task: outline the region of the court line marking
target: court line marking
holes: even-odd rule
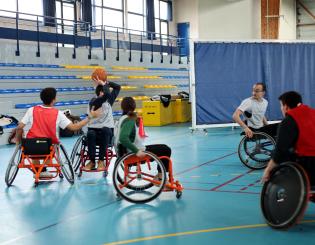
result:
[[[233,178],[215,187],[209,190],[214,191],[215,191],[220,188],[232,182],[233,182],[238,179],[254,171],[254,169],[253,171],[252,169],[248,171]]]
[[[224,155],[220,157],[213,159],[203,163],[190,168],[179,172],[175,174],[175,176],[182,175],[184,173],[186,173],[190,171],[201,167],[208,164],[213,163],[217,161],[233,155],[237,153],[238,152],[234,152],[230,153],[226,155]]]
[[[73,216],[69,218],[60,220],[56,222],[38,229],[28,232],[24,235],[11,239],[6,241],[0,242],[1,245],[14,243],[15,242],[19,240],[23,239],[30,236],[42,231],[58,225],[64,223],[74,220],[90,213],[103,208],[111,205],[116,203],[120,201],[121,200],[115,200],[113,201],[112,201],[88,210],[86,212],[76,215]]]
[[[137,238],[128,240],[118,241],[116,242],[106,243],[103,245],[116,245],[133,243],[137,242],[153,240],[171,237],[183,236],[188,235],[193,235],[203,233],[209,233],[216,232],[233,230],[248,229],[259,228],[269,226],[266,224],[254,224],[250,225],[230,226],[228,227],[214,228],[199,230],[190,231],[184,232],[173,233],[161,235],[152,236]],[[300,223],[300,224],[307,223],[314,223],[315,221],[315,220],[305,220],[301,222]]]

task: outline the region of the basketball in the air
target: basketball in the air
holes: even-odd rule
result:
[[[91,76],[92,80],[100,80],[104,82],[107,81],[107,73],[105,69],[101,68],[98,68],[94,70]]]

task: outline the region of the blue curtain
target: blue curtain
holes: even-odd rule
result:
[[[147,18],[146,16],[147,31],[151,33],[149,33],[147,34],[147,38],[150,39],[155,39],[155,34],[153,34],[155,31],[155,24],[154,7],[154,0],[146,0],[146,12]]]
[[[47,16],[44,19],[44,25],[46,26],[50,26],[54,27],[56,24],[56,19],[52,18],[48,18],[51,17],[55,17],[56,15],[55,16],[56,9],[55,0],[43,0],[43,10],[44,16]]]
[[[305,103],[314,106],[315,104],[315,88],[314,84],[315,80],[314,62],[315,58],[315,45],[298,43],[292,44],[266,43],[195,43],[194,49],[195,55],[196,104],[196,113],[197,125],[207,124],[224,123],[232,122],[232,114],[244,98],[250,97],[253,84],[257,82],[264,82],[267,86],[267,91],[266,98],[269,102],[267,113],[268,120],[276,120],[282,118],[279,106],[278,96],[282,93],[289,90],[295,90],[301,93]]]

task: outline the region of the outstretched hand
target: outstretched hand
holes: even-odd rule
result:
[[[95,78],[92,78],[94,86],[95,87],[99,85],[103,85],[103,86],[109,82],[105,81],[105,82],[99,79],[97,75]]]

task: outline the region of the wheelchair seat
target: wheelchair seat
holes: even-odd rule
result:
[[[273,169],[270,176],[270,180],[264,184],[261,194],[261,209],[267,224],[273,228],[278,229],[287,229],[299,222],[302,217],[307,207],[308,202],[311,196],[310,190],[310,184],[308,175],[304,169],[299,164],[291,162],[282,164]]]
[[[51,151],[52,141],[50,138],[23,138],[22,141],[23,153],[27,155],[33,155],[31,156],[42,155],[46,155],[50,154]]]

